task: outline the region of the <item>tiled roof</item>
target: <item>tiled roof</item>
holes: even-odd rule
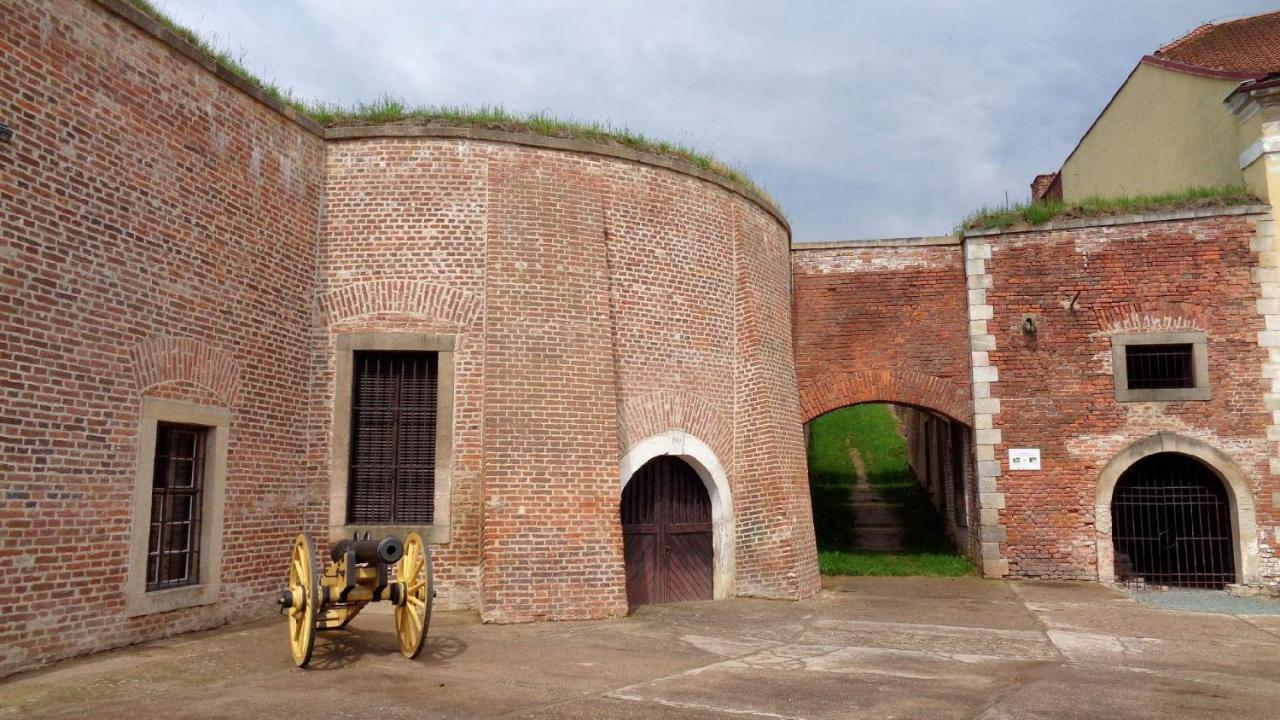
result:
[[[1155,57],[1197,67],[1230,72],[1254,73],[1260,75],[1280,71],[1280,10],[1219,23],[1203,25],[1155,52]]]

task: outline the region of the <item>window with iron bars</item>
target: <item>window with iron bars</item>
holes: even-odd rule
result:
[[[152,591],[197,584],[199,578],[200,546],[208,428],[196,426],[161,422],[157,424],[155,460],[152,485],[151,508],[147,561],[146,590]]]
[[[436,352],[361,351],[354,354],[348,504],[348,522],[355,524],[430,524],[434,518],[435,477],[438,388],[438,356]]]
[[[1168,389],[1193,388],[1195,384],[1193,365],[1193,346],[1189,343],[1174,344],[1127,345],[1125,355],[1128,385],[1129,389]]]
[[[1211,396],[1209,381],[1206,333],[1199,331],[1160,333],[1118,333],[1112,336],[1115,399],[1121,402],[1161,402],[1209,400]]]

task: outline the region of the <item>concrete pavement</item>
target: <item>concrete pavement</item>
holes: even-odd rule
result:
[[[973,578],[829,578],[821,596],[802,602],[739,600],[643,608],[627,620],[506,626],[483,625],[470,613],[436,613],[424,657],[409,663],[397,653],[390,613],[367,611],[348,630],[321,634],[311,670],[296,670],[289,661],[282,619],[183,636],[64,663],[0,683],[0,717],[132,718],[279,717],[350,718],[983,718],[1280,718],[1280,617],[1185,613],[1151,608],[1097,585],[990,581]]]

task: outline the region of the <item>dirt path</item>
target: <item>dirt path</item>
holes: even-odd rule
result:
[[[857,478],[852,494],[850,505],[857,544],[860,549],[893,552],[903,550],[903,539],[904,531],[898,505],[884,501],[876,490],[869,484],[865,461],[859,449],[853,445],[850,438],[844,441]]]

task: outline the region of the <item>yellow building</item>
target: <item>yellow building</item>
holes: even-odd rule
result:
[[[1280,11],[1204,25],[1141,59],[1056,174],[1038,176],[1032,184],[1032,199],[1051,198],[1073,201],[1088,197],[1114,197],[1170,193],[1193,187],[1244,186],[1267,202],[1280,198]]]

